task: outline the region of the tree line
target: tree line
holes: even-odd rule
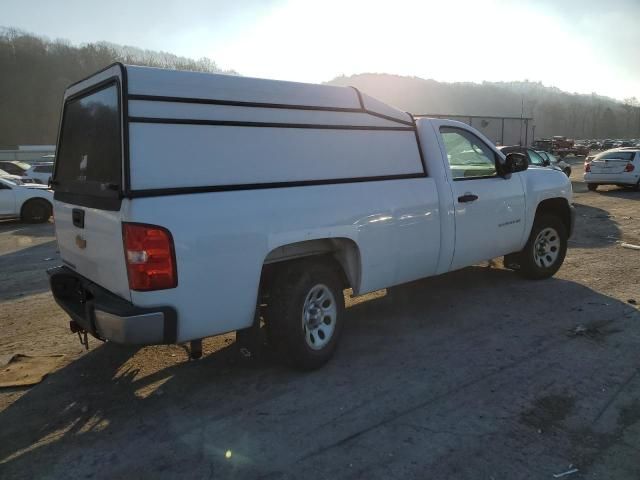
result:
[[[593,93],[589,95],[568,93],[554,87],[547,87],[538,82],[517,82],[446,83],[418,78],[385,74],[367,74],[339,77],[328,83],[354,86],[369,94],[406,111],[416,114],[438,114],[491,116],[534,117],[530,127],[535,124],[535,137],[546,137],[561,135],[579,139],[610,138],[640,138],[640,102],[634,97],[619,101]]]
[[[347,77],[339,77],[327,83],[354,86],[371,95],[414,114],[440,114],[533,117],[536,138],[560,135],[575,138],[640,138],[640,102],[634,97],[622,102],[595,94],[587,95],[572,94],[534,82],[445,83],[413,77],[384,74],[360,74]],[[124,63],[182,70],[237,74],[233,71],[223,71],[212,60],[205,58],[195,60],[166,53],[101,42],[75,46],[64,40],[50,40],[17,30],[0,28],[0,146],[23,144],[55,144],[63,93],[67,86],[117,61]]]
[[[124,63],[155,67],[206,72],[235,73],[221,70],[214,62],[207,58],[195,60],[163,52],[158,52],[104,42],[75,46],[64,40],[48,40],[16,29],[0,29],[0,148],[9,147],[21,144],[55,144],[64,90],[71,84],[117,61]]]

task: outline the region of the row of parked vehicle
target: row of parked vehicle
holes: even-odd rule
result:
[[[35,183],[48,185],[53,172],[53,161],[43,161],[31,163],[32,164],[20,161],[11,161],[5,160],[0,162],[0,177],[9,177],[14,176],[18,177],[23,181],[29,183]]]
[[[617,148],[610,148],[593,155],[587,155],[584,165],[584,180],[590,191],[595,191],[601,185],[613,185],[640,190],[640,143],[636,144],[636,139],[615,142]],[[571,166],[561,158],[559,159],[551,152],[534,148],[515,146],[498,147],[504,153],[518,152],[526,155],[530,166],[547,167],[562,170],[567,176],[571,176]],[[553,137],[554,141],[549,143],[549,148],[556,148],[561,144],[557,139],[565,137]],[[535,140],[534,147],[545,146],[545,140]],[[613,145],[612,141],[608,140],[594,147],[601,150],[602,145]],[[576,149],[580,144],[577,142],[567,148]]]
[[[583,145],[587,146],[591,150],[607,150],[616,148],[631,147],[640,147],[640,139],[587,139],[576,141],[576,145]]]
[[[48,188],[53,170],[53,161],[35,162],[31,164],[19,161],[0,161],[0,219],[10,219],[17,218],[30,223],[40,223],[48,221],[52,214],[53,192]]]
[[[524,154],[527,158],[529,166],[538,167],[547,167],[561,171],[569,178],[571,174],[571,167],[569,163],[557,157],[552,153],[542,150],[537,150],[534,148],[522,146],[502,146],[497,148],[506,155],[514,152]]]

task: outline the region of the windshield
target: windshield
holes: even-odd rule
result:
[[[536,150],[536,154],[537,152],[542,158],[546,160],[550,160],[548,155],[547,152],[543,151]]]
[[[529,156],[529,160],[532,165],[543,166],[545,161],[539,154],[532,150],[528,150]]]
[[[549,160],[552,164],[558,163],[559,162],[558,158],[553,155],[554,154],[547,153],[547,156]]]

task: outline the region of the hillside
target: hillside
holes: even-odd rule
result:
[[[521,82],[445,83],[414,77],[366,73],[347,77],[341,76],[327,83],[337,85],[350,85],[397,107],[415,114],[441,114],[507,116],[520,116],[524,99],[524,116],[533,117],[537,136],[564,135],[575,138],[640,138],[640,107],[636,98],[621,102],[594,94],[588,95],[573,94],[534,82]]]
[[[596,95],[582,95],[572,94],[534,82],[485,83],[445,83],[413,77],[366,73],[347,77],[339,77],[327,83],[355,86],[365,92],[402,109],[416,114],[431,113],[466,115],[520,116],[524,99],[524,115],[533,117],[537,136],[565,135],[576,138],[640,138],[640,106],[635,98],[622,102]],[[0,28],[0,139],[0,146],[23,144],[55,144],[63,91],[68,85],[116,61],[124,63],[195,71],[237,73],[232,71],[223,71],[210,59],[193,60],[168,53],[147,50],[103,42],[76,46],[62,40],[52,41],[20,31]]]
[[[0,29],[0,113],[0,147],[21,144],[55,144],[63,92],[68,85],[95,72],[116,61],[131,64],[187,70],[211,72],[223,72],[209,59],[194,60],[163,52],[159,52],[112,44],[106,42],[75,46],[61,40],[51,41],[19,31]]]

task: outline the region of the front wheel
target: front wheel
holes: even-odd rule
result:
[[[566,256],[568,237],[566,227],[558,216],[544,214],[538,216],[535,221],[528,241],[524,248],[519,254],[520,266],[519,273],[530,279],[543,279],[551,277],[559,270]]]
[[[313,261],[297,261],[281,267],[273,279],[266,310],[266,323],[275,347],[278,351],[293,367],[305,370],[310,370],[318,368],[325,364],[335,352],[342,329],[344,312],[343,282],[337,266],[328,258]]]

